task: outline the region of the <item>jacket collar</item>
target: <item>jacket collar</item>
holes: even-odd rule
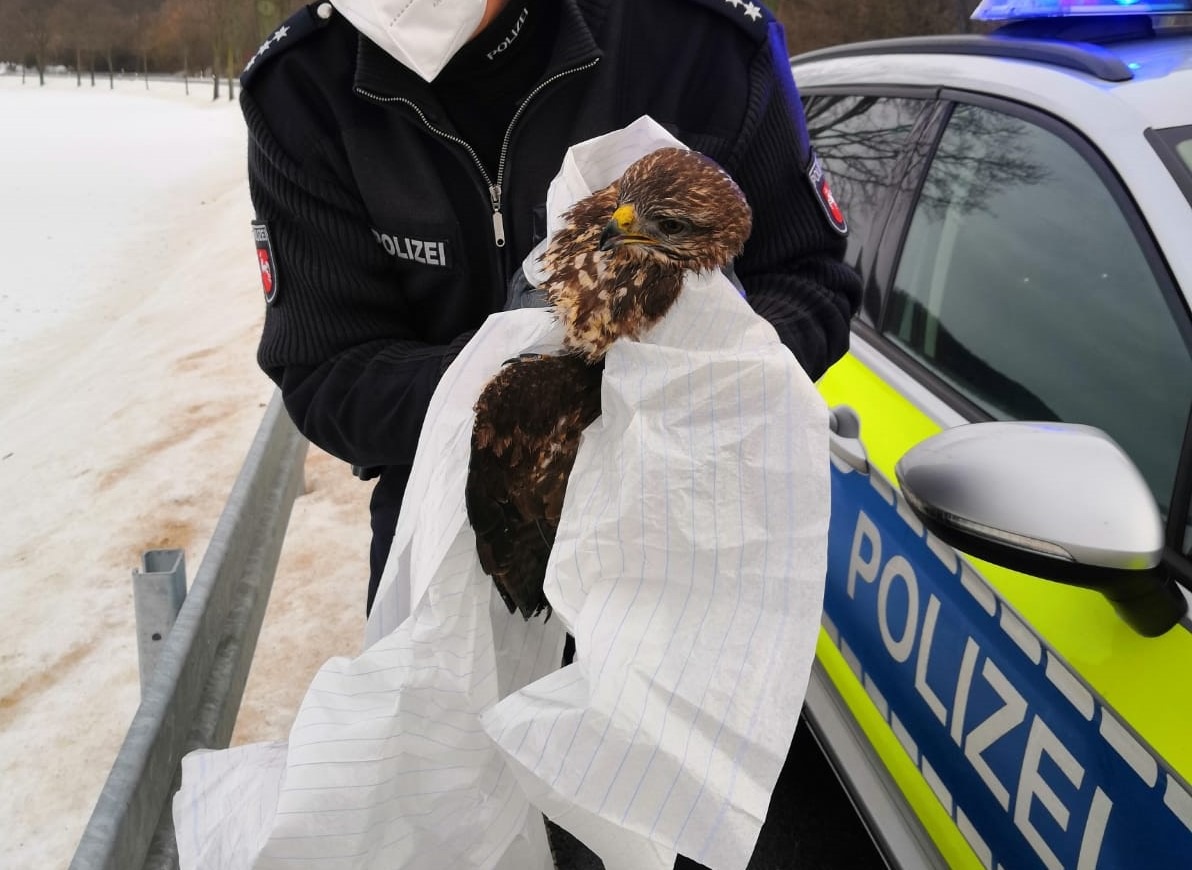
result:
[[[358,41],[354,88],[387,97],[403,97],[424,104],[434,102],[430,85],[362,34],[357,34]],[[558,36],[544,78],[587,63],[603,55],[575,0],[560,0],[562,6]]]

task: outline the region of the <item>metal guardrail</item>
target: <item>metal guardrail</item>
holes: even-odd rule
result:
[[[183,755],[198,748],[225,748],[230,740],[271,588],[293,502],[303,489],[303,465],[308,442],[297,432],[275,392],[220,517],[194,581],[163,645],[128,732],[70,865],[71,870],[144,870],[177,867],[177,851],[173,832],[172,797],[180,785],[180,766]]]

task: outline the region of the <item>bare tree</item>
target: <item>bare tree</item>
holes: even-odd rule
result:
[[[188,80],[192,64],[211,68],[214,98],[220,98],[220,77],[227,81],[229,98],[233,97],[234,78],[255,50],[305,0],[0,0],[0,38],[6,60],[35,63],[42,74],[48,62],[64,62],[76,68],[79,85],[84,62],[94,71],[96,60],[107,61],[110,88],[117,68],[137,68],[147,76],[149,70],[181,70]],[[977,0],[769,0],[768,4],[785,28],[789,50],[796,53],[827,45],[892,36],[966,31],[974,28],[968,17]]]
[[[927,158],[928,143],[917,141],[912,148],[913,133],[926,108],[918,100],[852,95],[819,95],[808,101],[806,112],[809,132],[829,167],[838,198],[845,202],[871,203],[880,201],[891,187],[910,183],[918,178],[918,169]],[[1006,114],[967,107],[956,110],[949,121],[948,132],[931,158],[931,170],[918,197],[918,207],[936,218],[948,211],[965,214],[989,210],[989,202],[996,194],[1011,186],[1033,186],[1046,180],[1047,170],[1032,160],[1025,132],[1031,128],[1025,122]]]
[[[857,41],[902,36],[960,32],[968,29],[968,15],[975,6],[974,0],[857,0],[773,0],[768,5],[784,27],[789,48],[792,53],[799,53],[816,48]]]
[[[0,64],[21,60],[23,50],[13,26],[0,27]],[[0,21],[12,22],[16,19],[15,0],[0,0]]]
[[[205,29],[200,8],[190,0],[167,0],[157,12],[151,34],[152,54],[160,60],[174,62],[175,70],[180,62],[186,91],[188,95],[192,59],[202,56],[207,41],[204,37]]]
[[[244,59],[259,43],[255,36],[258,20],[254,7],[243,3],[239,0],[220,0],[221,9],[220,19],[223,44],[225,48],[225,71],[229,100],[234,99],[233,84],[243,66]]]
[[[93,51],[88,39],[92,27],[89,17],[92,7],[88,0],[57,0],[51,15],[51,26],[55,33],[55,44],[61,52],[72,54],[77,86],[81,87],[85,56],[91,68],[91,82],[94,86],[94,74]]]
[[[56,6],[55,0],[14,0],[12,7],[9,11],[11,25],[16,36],[22,64],[31,56],[39,73],[39,84],[45,86],[45,68],[54,39],[54,31],[51,22]]]
[[[203,50],[210,61],[210,71],[213,87],[213,100],[218,100],[220,95],[219,72],[221,67],[220,58],[223,50],[221,21],[222,7],[226,0],[193,0],[190,4],[190,25],[193,29],[194,38],[203,46]]]
[[[92,85],[95,85],[95,67],[97,58],[103,58],[108,73],[109,89],[114,88],[115,55],[124,53],[128,44],[129,34],[128,20],[121,10],[116,7],[111,0],[58,0],[69,3],[69,9],[76,15],[77,31],[74,37],[87,57]]]

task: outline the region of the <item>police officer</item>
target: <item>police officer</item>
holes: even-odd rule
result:
[[[367,603],[370,609],[388,552],[426,408],[441,375],[486,316],[507,306],[510,282],[527,253],[545,234],[545,195],[568,146],[650,115],[685,143],[718,161],[738,181],[754,211],[754,231],[735,268],[750,305],[769,321],[813,379],[844,353],[860,292],[857,275],[841,263],[846,227],[811,150],[780,27],[761,5],[750,0],[332,0],[302,8],[263,44],[243,73],[241,102],[249,133],[249,180],[256,217],[254,230],[267,308],[257,361],[276,383],[297,426],[315,444],[377,478],[371,504],[373,541]]]

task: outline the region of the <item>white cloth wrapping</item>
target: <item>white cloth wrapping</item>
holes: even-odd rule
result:
[[[529,309],[493,315],[448,370],[430,406],[390,556],[358,659],[332,659],[315,675],[286,744],[263,744],[188,755],[174,812],[182,870],[260,868],[549,868],[539,809],[588,843],[611,869],[668,868],[678,851],[718,870],[743,870],[748,862],[801,709],[821,614],[829,502],[826,407],[792,356],[721,274],[691,276],[671,313],[640,342],[618,342],[607,356],[600,418],[586,431],[569,484],[545,586],[555,614],[548,622],[508,614],[478,564],[463,501],[474,400],[502,361],[527,348],[558,347],[562,333],[547,310]],[[636,156],[674,140],[647,118],[571,150],[547,201],[554,223],[570,202],[616,178]],[[576,636],[575,663],[558,669],[564,628]]]

